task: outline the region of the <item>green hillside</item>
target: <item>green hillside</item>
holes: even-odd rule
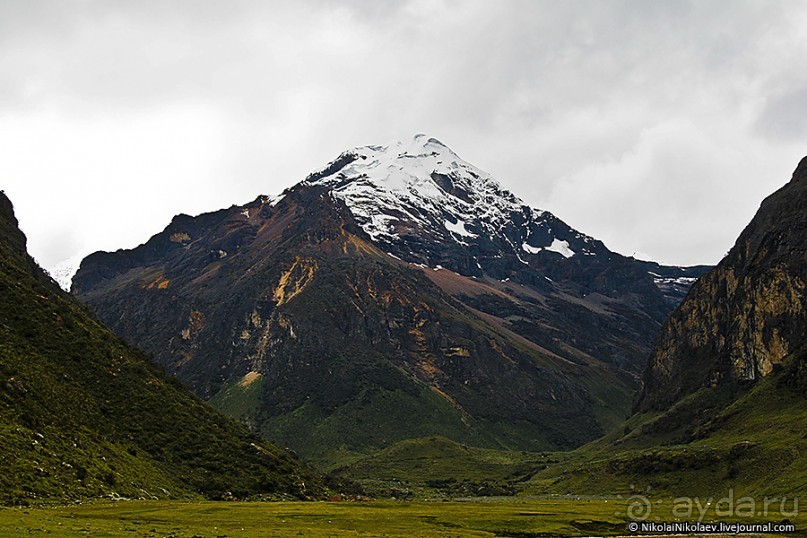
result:
[[[43,499],[75,500],[90,497],[174,498],[203,495],[213,498],[255,496],[304,498],[324,495],[320,477],[286,452],[265,442],[194,396],[140,352],[132,348],[99,323],[80,303],[60,290],[26,253],[26,239],[18,228],[10,201],[0,192],[0,467],[0,503],[15,503]]]
[[[512,495],[519,491],[536,470],[556,461],[555,455],[547,453],[510,451],[478,448],[461,444],[441,436],[433,436],[417,439],[404,440],[334,471],[335,475],[348,477],[361,485],[365,491],[379,497],[470,497]]]
[[[738,386],[728,385],[701,389],[662,413],[634,415],[623,429],[564,456],[561,462],[537,473],[526,490],[531,493],[573,493],[628,494],[639,490],[660,495],[725,495],[731,490],[737,495],[764,495],[791,498],[807,490],[807,398],[806,354],[803,350],[784,359],[782,368],[754,385]]]

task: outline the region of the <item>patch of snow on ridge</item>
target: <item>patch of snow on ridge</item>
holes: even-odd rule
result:
[[[552,244],[545,249],[556,252],[562,255],[567,258],[569,258],[575,255],[575,253],[570,247],[569,242],[564,240],[562,241],[554,237]]]
[[[660,277],[654,273],[648,273],[655,276],[654,281],[656,285],[663,284],[675,284],[679,285],[690,286],[696,282],[699,278],[691,277]]]
[[[50,270],[48,272],[51,276],[63,290],[69,292],[72,284],[72,279],[79,268],[81,262],[86,255],[83,253],[81,254],[75,255],[58,263]]]
[[[546,247],[535,247],[525,242],[522,245],[522,250],[531,254],[536,254],[544,250],[552,251],[558,253],[567,258],[573,257],[576,253],[570,248],[568,241],[555,239],[554,237],[552,244]]]
[[[457,219],[457,222],[454,224],[447,220],[444,221],[444,225],[446,229],[453,233],[466,237],[477,237],[477,235],[471,232],[466,229],[466,224],[462,219]]]
[[[526,252],[532,254],[536,254],[542,251],[544,247],[534,247],[524,242],[522,245],[522,249]]]

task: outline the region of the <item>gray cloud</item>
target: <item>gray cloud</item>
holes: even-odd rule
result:
[[[71,251],[132,246],[160,229],[174,213],[210,210],[289,186],[349,146],[385,142],[424,131],[438,137],[467,159],[494,174],[510,190],[623,252],[643,252],[672,263],[715,263],[731,244],[762,198],[787,179],[805,149],[803,66],[807,57],[805,6],[770,2],[518,1],[460,1],[228,2],[212,1],[33,1],[0,3],[0,143],[9,150],[0,156],[0,177],[17,204],[37,257],[50,266]],[[72,242],[55,241],[55,229],[73,229]]]
[[[780,93],[769,96],[757,121],[756,126],[764,136],[772,138],[774,142],[781,141],[803,141],[807,130],[807,83],[803,87],[789,88]]]

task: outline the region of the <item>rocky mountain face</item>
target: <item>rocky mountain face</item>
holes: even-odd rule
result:
[[[643,378],[644,382],[632,415],[623,426],[581,449],[565,461],[535,473],[533,493],[594,492],[608,494],[646,491],[658,496],[719,497],[732,490],[759,497],[800,497],[807,488],[807,376],[807,314],[805,296],[807,267],[807,157],[798,166],[789,183],[763,201],[755,217],[739,237],[735,245],[715,269],[700,278],[664,326]]]
[[[42,500],[74,501],[90,497],[174,498],[189,497],[263,496],[277,498],[323,497],[326,493],[321,477],[288,453],[268,443],[198,399],[172,377],[97,321],[78,300],[62,291],[27,254],[26,239],[18,227],[10,200],[0,191],[0,464],[0,503],[27,503]]]
[[[641,411],[661,409],[701,388],[755,382],[776,370],[784,358],[803,346],[807,329],[807,300],[805,294],[807,273],[807,157],[798,166],[790,182],[765,200],[756,215],[728,254],[715,269],[701,278],[665,325],[648,365],[637,407]]]
[[[608,250],[601,242],[577,232],[548,212],[532,209],[435,139],[419,135],[411,143],[358,148],[348,151],[277,198],[260,197],[251,203],[195,217],[180,215],[163,231],[136,249],[87,256],[73,280],[73,291],[124,337],[154,354],[158,361],[200,395],[262,433],[314,458],[336,460],[338,455],[362,454],[402,439],[438,434],[476,445],[523,449],[570,448],[594,438],[625,416],[650,346],[665,317],[705,268],[674,268],[627,258]]]

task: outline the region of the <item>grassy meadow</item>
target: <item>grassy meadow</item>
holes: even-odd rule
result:
[[[640,507],[633,498],[547,498],[541,499],[503,498],[457,502],[406,502],[384,501],[358,502],[279,502],[271,503],[227,502],[135,501],[97,502],[74,506],[0,509],[0,536],[8,537],[45,535],[58,536],[213,538],[296,536],[317,537],[489,537],[612,536],[631,535],[626,529],[630,514]],[[676,505],[673,499],[652,500],[648,521],[674,521]],[[727,518],[739,522],[782,521],[772,515],[767,519]],[[790,518],[797,528],[807,529],[806,517]],[[713,511],[706,513],[703,521],[728,520],[714,517]],[[685,520],[698,521],[697,513]]]

